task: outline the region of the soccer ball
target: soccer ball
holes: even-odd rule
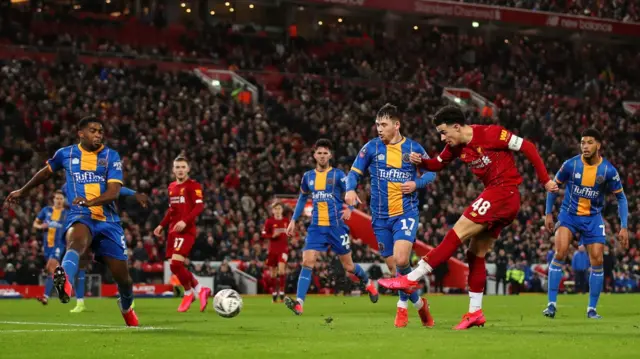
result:
[[[231,318],[237,316],[240,312],[243,305],[243,301],[239,293],[232,289],[225,289],[220,291],[214,296],[213,303],[214,308],[218,315],[225,318]]]

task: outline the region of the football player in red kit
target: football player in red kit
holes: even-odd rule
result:
[[[520,192],[518,187],[523,180],[515,164],[514,152],[522,152],[533,166],[540,183],[549,192],[558,192],[558,186],[549,176],[544,164],[533,143],[497,125],[467,125],[464,113],[458,107],[448,106],[439,110],[433,119],[433,123],[446,146],[437,158],[429,159],[416,153],[410,155],[411,162],[429,171],[439,172],[448,164],[457,158],[468,165],[472,171],[484,184],[484,191],[470,205],[438,246],[421,259],[417,268],[407,275],[395,278],[382,279],[378,282],[383,287],[411,292],[419,287],[418,280],[451,257],[463,242],[470,241],[467,253],[467,261],[469,265],[469,275],[468,279],[470,302],[469,311],[454,329],[463,330],[475,326],[483,326],[486,320],[482,311],[482,300],[486,277],[485,262],[484,257],[491,249],[501,230],[515,220],[520,207]]]
[[[196,239],[196,219],[204,208],[202,188],[198,182],[189,178],[190,167],[186,157],[178,156],[173,163],[173,173],[177,179],[168,186],[169,207],[162,221],[154,230],[154,235],[161,238],[165,226],[169,226],[166,249],[166,258],[170,260],[170,270],[179,279],[185,290],[184,298],[178,308],[178,312],[186,312],[194,301],[196,293],[200,301],[200,312],[205,310],[211,293],[211,289],[200,285],[194,275],[188,271],[184,264],[184,259],[188,257]]]
[[[266,220],[262,234],[263,238],[269,240],[268,258],[265,265],[270,269],[272,293],[273,302],[275,303],[280,295],[280,301],[284,301],[286,282],[285,266],[288,259],[288,238],[286,231],[290,219],[283,217],[284,207],[281,202],[276,201],[271,205],[273,216]]]

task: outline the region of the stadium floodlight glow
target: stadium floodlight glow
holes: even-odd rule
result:
[[[254,4],[250,4],[249,7],[251,9],[255,8],[254,7]]]
[[[106,2],[105,0],[106,4],[110,4],[111,2],[111,0],[106,0]]]
[[[186,8],[186,3],[183,2],[179,5],[184,8],[185,6]]]
[[[318,25],[321,26],[323,25],[323,21],[318,21]]]
[[[235,10],[235,9],[231,7],[229,10],[230,12],[234,12]]]
[[[342,18],[338,18],[338,22],[341,23],[343,22],[343,19]]]
[[[477,21],[473,21],[475,22],[472,22],[472,27],[477,28],[479,27],[479,23]]]
[[[300,11],[304,11],[304,6],[299,6],[298,9]]]
[[[211,16],[215,15],[215,11],[213,10],[211,10],[210,13],[210,15],[213,15]]]
[[[230,6],[230,2],[225,2],[225,6],[228,7]]]
[[[187,13],[191,13],[191,9],[189,8],[187,8],[186,11]]]
[[[414,25],[413,28],[413,30],[417,30],[420,28],[416,25]]]

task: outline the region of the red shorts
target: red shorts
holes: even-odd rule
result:
[[[488,225],[487,230],[494,238],[498,238],[501,231],[515,220],[519,211],[521,202],[520,193],[517,187],[497,187],[485,189],[480,195],[465,211],[463,215],[470,220],[475,223]]]
[[[268,256],[265,264],[266,264],[267,267],[277,267],[279,263],[286,263],[288,259],[288,255],[287,251],[275,251],[269,250]]]
[[[173,254],[177,254],[184,257],[188,257],[193,246],[195,242],[195,236],[191,234],[187,233],[170,232],[167,238],[166,255],[167,260],[171,258]]]

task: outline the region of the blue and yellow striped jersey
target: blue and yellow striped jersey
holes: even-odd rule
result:
[[[54,248],[65,248],[64,230],[67,213],[67,210],[63,209],[55,209],[54,207],[46,206],[40,211],[37,217],[42,222],[47,224],[47,229],[44,230],[43,239],[45,249]]]
[[[606,159],[602,158],[599,164],[590,166],[583,159],[580,154],[566,161],[556,175],[555,179],[557,183],[562,184],[566,183],[566,189],[561,209],[567,213],[582,216],[589,216],[598,214],[602,212],[605,202],[605,195],[608,193],[619,193],[623,191],[623,187],[618,173],[615,167]]]
[[[386,145],[379,137],[370,141],[361,149],[352,166],[351,171],[361,176],[368,170],[370,174],[371,194],[370,205],[373,219],[383,219],[406,214],[411,215],[418,213],[418,200],[416,191],[409,194],[403,194],[401,190],[401,184],[410,181],[416,181],[419,176],[418,169],[410,161],[409,156],[412,151],[427,156],[426,152],[422,146],[413,140],[406,138],[395,144]]]
[[[325,171],[311,170],[304,173],[301,183],[301,193],[307,195],[311,193],[313,208],[311,225],[322,226],[337,226],[345,224],[341,219],[343,208],[343,199],[345,191],[345,173],[339,169],[328,167]]]
[[[91,152],[84,149],[79,145],[71,145],[58,150],[53,157],[47,161],[47,165],[54,172],[64,169],[66,178],[65,192],[70,203],[77,197],[81,197],[91,200],[98,197],[106,191],[108,182],[116,182],[122,184],[123,178],[122,164],[119,155],[116,151],[105,146],[101,146],[98,150]],[[91,207],[71,206],[68,216],[90,216],[93,220],[112,222],[120,222],[115,202],[104,205]]]

